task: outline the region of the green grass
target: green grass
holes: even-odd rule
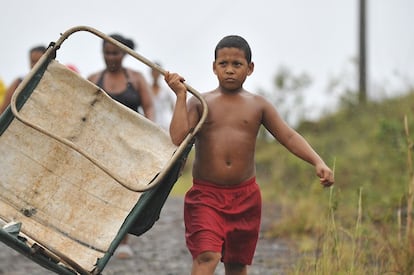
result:
[[[292,273],[301,274],[412,274],[414,270],[414,244],[409,237],[412,233],[412,226],[406,226],[413,212],[407,213],[407,201],[413,193],[408,192],[412,176],[410,171],[407,153],[412,151],[408,143],[409,138],[404,131],[404,116],[407,116],[408,128],[414,131],[414,94],[378,103],[371,103],[363,108],[345,109],[316,123],[304,123],[297,129],[313,146],[332,167],[335,162],[336,185],[328,190],[319,187],[312,168],[289,155],[277,144],[258,144],[257,161],[266,184],[262,189],[268,199],[279,201],[282,205],[282,209],[289,209],[267,234],[273,237],[290,238],[298,242],[298,247],[303,256]]]

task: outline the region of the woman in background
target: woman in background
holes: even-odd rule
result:
[[[153,120],[155,116],[153,104],[149,86],[142,73],[123,66],[123,60],[126,54],[126,53],[115,45],[105,40],[103,43],[103,55],[106,66],[104,70],[95,73],[89,76],[88,80],[94,83],[100,87],[110,96],[117,101],[137,112],[139,107],[141,107],[146,118]],[[118,34],[114,34],[109,36],[134,50],[135,45],[133,41]]]

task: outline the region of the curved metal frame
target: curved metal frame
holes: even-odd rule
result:
[[[199,92],[192,87],[185,83],[184,84],[189,92],[195,96],[201,102],[203,109],[201,117],[195,128],[189,133],[178,148],[176,152],[172,157],[165,168],[146,186],[139,188],[134,188],[127,185],[120,175],[116,175],[99,162],[98,160],[91,156],[85,151],[70,141],[54,134],[31,122],[27,119],[21,116],[16,105],[16,101],[22,91],[32,77],[43,64],[56,56],[56,52],[61,46],[64,41],[71,35],[76,32],[83,31],[89,32],[117,46],[127,53],[148,66],[158,71],[164,76],[167,71],[118,41],[93,28],[85,26],[78,26],[70,29],[65,32],[61,36],[56,42],[51,44],[45,53],[29,74],[23,81],[12,97],[10,106],[15,117],[23,123],[32,128],[54,139],[78,152],[123,186],[131,191],[138,192],[144,192],[154,187],[159,183],[158,179],[162,179],[167,173],[172,164],[176,162],[181,154],[185,149],[185,145],[189,143],[200,129],[206,118],[208,113],[207,105],[204,99]]]
[[[193,143],[194,137],[201,128],[206,119],[208,112],[207,104],[201,94],[189,85],[184,83],[188,91],[200,101],[203,109],[201,117],[195,128],[191,130],[174,153],[162,171],[147,185],[142,188],[132,188],[123,182],[122,178],[117,175],[115,175],[81,148],[67,139],[60,137],[33,123],[28,119],[22,116],[19,111],[27,98],[19,98],[19,95],[25,90],[28,85],[33,85],[33,80],[37,81],[42,75],[38,73],[47,66],[51,59],[56,58],[56,53],[66,39],[73,34],[80,31],[84,31],[89,32],[117,46],[130,55],[141,62],[165,75],[166,71],[159,66],[149,60],[116,40],[95,29],[87,26],[79,26],[69,29],[63,33],[57,41],[51,43],[45,53],[28,74],[16,90],[12,97],[10,108],[15,118],[30,127],[54,139],[78,152],[90,161],[124,187],[134,192],[156,191],[155,187],[177,166],[176,164],[182,160],[183,155],[188,153],[191,144]],[[46,260],[43,255],[48,251],[39,254],[32,251],[33,249],[21,244],[19,240],[4,231],[0,228],[0,236],[11,246],[22,253],[27,255],[41,265],[49,269],[62,274],[73,274],[72,271],[82,274],[99,274],[106,264],[120,240],[120,236],[117,236],[107,253],[97,269],[93,271],[87,271],[58,251],[53,251],[45,245],[41,244],[42,246],[50,251],[50,258],[54,258],[54,254],[58,258],[51,261]],[[132,217],[128,217],[120,235],[127,233],[128,229],[134,221]],[[64,263],[73,270],[70,270],[57,264],[56,259]],[[131,214],[140,211],[135,207]]]

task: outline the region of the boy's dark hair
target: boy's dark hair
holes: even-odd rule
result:
[[[42,45],[37,45],[39,46],[32,47],[29,52],[30,53],[36,52],[40,52],[45,53],[47,49],[46,47]]]
[[[221,39],[218,43],[215,49],[214,56],[215,60],[217,57],[217,51],[223,48],[236,48],[241,50],[245,53],[245,57],[249,64],[250,62],[251,64],[252,52],[251,54],[251,49],[248,43],[245,39],[240,36],[236,35],[228,35]]]
[[[133,40],[126,38],[119,34],[115,33],[116,34],[111,34],[110,37],[114,39],[128,47],[132,49],[136,48],[135,47],[135,44]],[[107,42],[105,39],[103,42],[103,47]]]

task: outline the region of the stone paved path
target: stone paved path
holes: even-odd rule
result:
[[[179,197],[174,197],[170,196],[165,204],[159,221],[155,223],[154,227],[140,237],[130,236],[130,243],[134,251],[135,255],[132,259],[122,260],[112,257],[105,268],[103,274],[106,275],[127,275],[132,274],[155,275],[181,275],[190,274],[191,262],[191,257],[185,246],[184,235],[184,227],[182,217],[183,199]],[[293,254],[287,243],[281,240],[265,239],[261,233],[253,264],[249,269],[249,275],[281,275],[288,274],[286,270],[291,270]],[[47,270],[21,255],[16,252],[4,244],[0,242],[0,275],[49,275],[54,273]],[[272,208],[264,207],[264,216],[262,230],[266,229],[270,220],[276,218],[276,214]],[[216,274],[220,275],[225,273],[222,264],[219,264]]]

